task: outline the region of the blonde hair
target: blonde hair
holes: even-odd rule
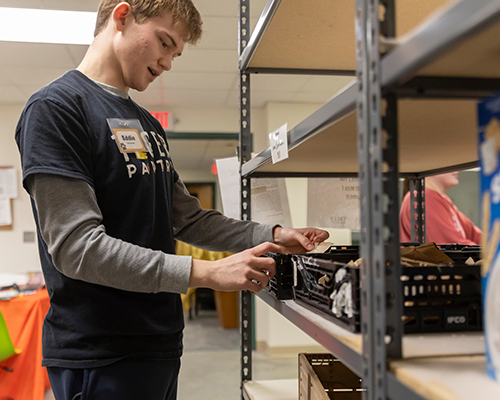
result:
[[[186,43],[195,44],[200,40],[202,33],[202,21],[201,16],[191,0],[127,0],[126,2],[130,5],[133,16],[138,24],[142,23],[150,18],[158,16],[165,10],[171,11],[174,24],[182,24],[186,29],[187,33],[184,39]],[[114,8],[124,0],[101,0],[98,10],[94,37],[98,35],[104,28]]]

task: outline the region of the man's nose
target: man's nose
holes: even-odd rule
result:
[[[159,64],[163,70],[167,71],[171,71],[172,61],[171,57],[168,56],[161,59],[160,60]]]

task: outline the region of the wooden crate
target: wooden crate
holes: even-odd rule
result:
[[[361,379],[331,354],[317,354],[299,353],[299,400],[362,400],[362,392]]]

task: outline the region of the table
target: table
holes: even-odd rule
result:
[[[12,340],[15,348],[21,350],[21,354],[15,355],[2,363],[2,365],[13,369],[13,373],[0,369],[0,400],[11,398],[15,400],[43,400],[45,391],[50,385],[46,368],[41,366],[42,360],[42,324],[50,305],[47,289],[42,289],[33,294],[26,295],[6,301],[0,301],[0,309],[6,322]]]

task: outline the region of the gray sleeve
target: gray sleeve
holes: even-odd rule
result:
[[[172,255],[142,247],[108,236],[102,222],[102,215],[98,206],[94,190],[89,184],[82,180],[47,174],[36,174],[28,177],[27,188],[33,199],[36,207],[41,235],[47,246],[55,267],[62,273],[71,278],[129,291],[151,293],[163,292],[186,293],[189,283],[192,261],[191,257]]]
[[[201,208],[198,199],[190,195],[180,178],[176,183],[174,188],[173,209],[173,217],[174,233],[176,238],[193,246],[213,251],[238,252],[265,242],[273,242],[272,225],[263,225],[250,221],[242,221],[226,217],[216,210],[205,210]]]

